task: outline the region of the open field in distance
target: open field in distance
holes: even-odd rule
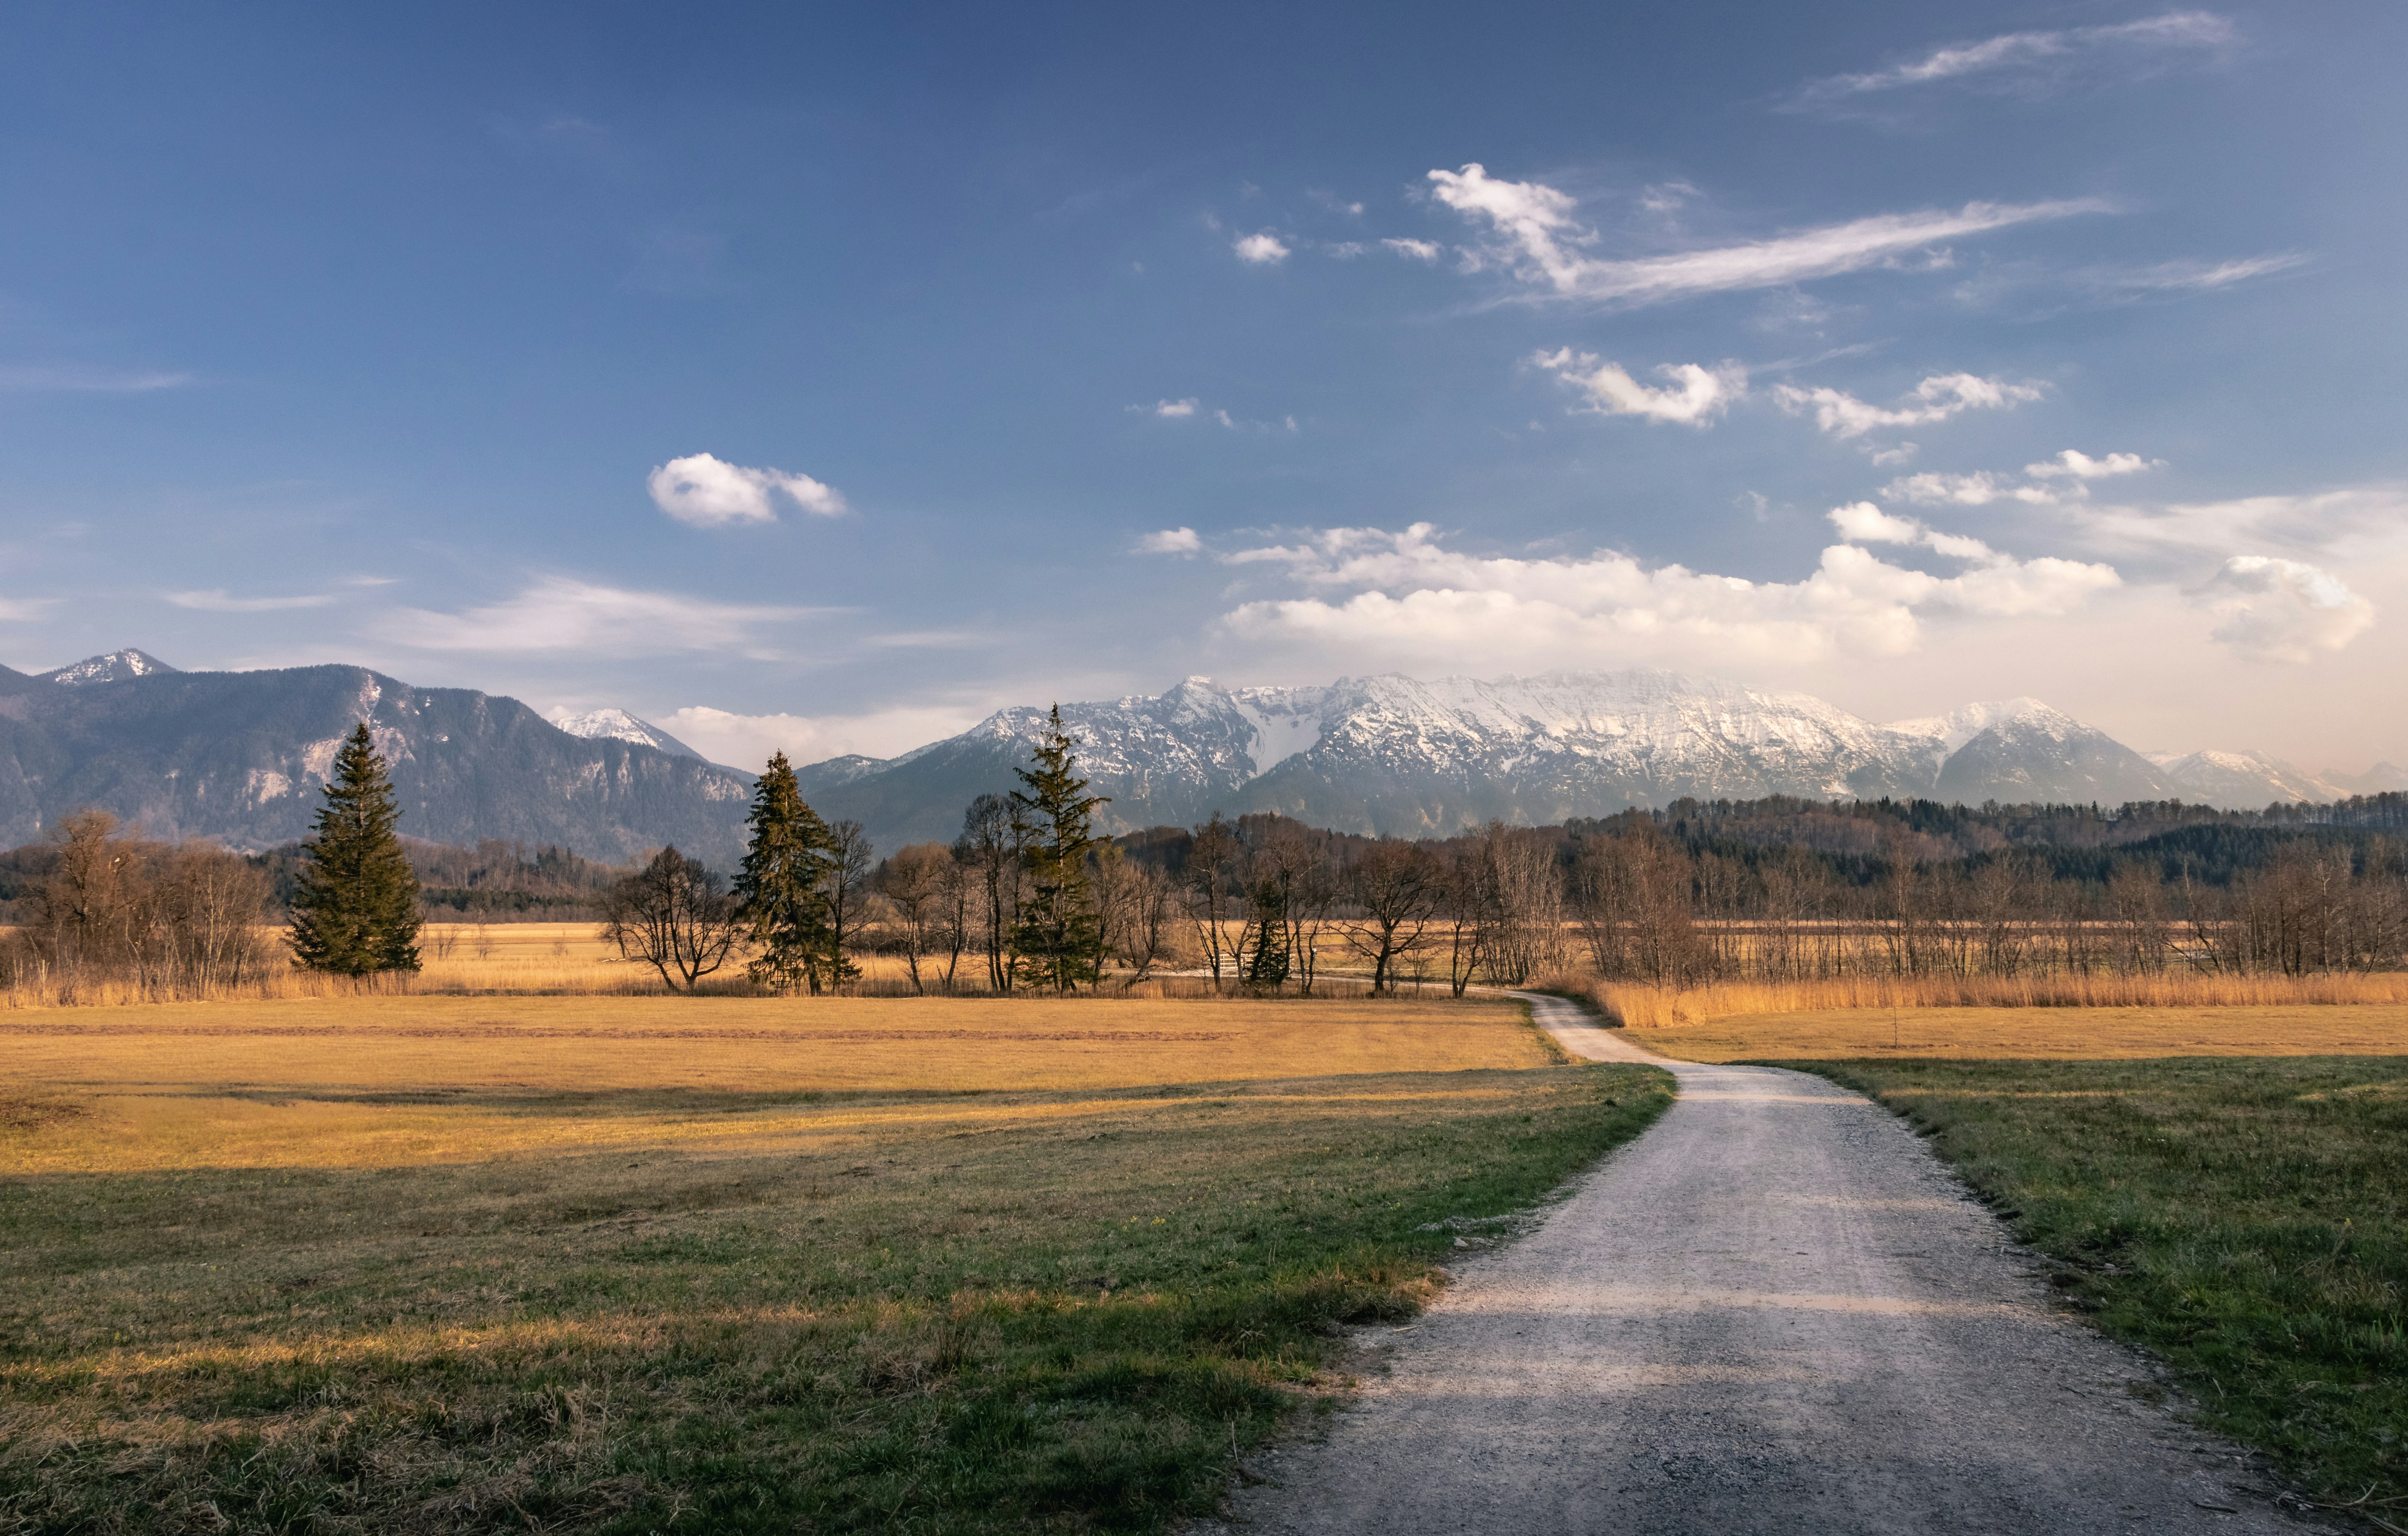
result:
[[[1660,1113],[1670,1081],[1647,1068],[1562,1066],[1512,1004],[375,998],[37,1012],[9,1021],[0,1083],[0,1521],[15,1531],[237,1529],[924,1530],[1153,1529],[1215,1499],[1229,1458],[1324,1393],[1337,1322],[1407,1316],[1436,1287],[1462,1225],[1523,1208]]]
[[[2121,1059],[2196,1057],[2408,1054],[2408,1005],[2296,1005],[2193,1008],[1958,1008],[1846,1009],[1716,1017],[1692,1023],[1629,1029],[1630,1039],[1650,1050],[1686,1060],[1721,1061],[1805,1059]]]

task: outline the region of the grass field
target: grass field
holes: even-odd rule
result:
[[[2105,1330],[2168,1359],[2212,1426],[2265,1449],[2322,1500],[2408,1527],[2408,1056],[2256,1056],[2140,1060],[1798,1061],[1901,1110],[2033,1245],[2063,1262],[2062,1283]]]
[[[1708,1061],[1779,1059],[2076,1059],[2330,1055],[2408,1055],[2408,1004],[2202,1007],[1865,1008],[1743,1015],[1629,1030],[1631,1040],[1665,1056]]]
[[[0,1035],[0,1527],[12,1530],[1144,1530],[1211,1503],[1231,1457],[1327,1388],[1336,1323],[1407,1315],[1434,1288],[1455,1232],[1436,1223],[1522,1208],[1661,1112],[1668,1084],[1646,1068],[1566,1067],[1506,1004],[376,998],[20,1013]]]

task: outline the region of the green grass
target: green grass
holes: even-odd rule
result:
[[[2072,1061],[1784,1061],[1873,1094],[1905,1115],[2033,1246],[2061,1262],[2059,1284],[2113,1336],[2147,1348],[2170,1363],[2211,1427],[2265,1450],[2319,1500],[2399,1515],[2408,1501],[2408,1058],[2307,1057]]]
[[[1111,1094],[811,1095],[825,1133],[794,1136],[799,1096],[687,1096],[680,1124],[719,1116],[724,1141],[597,1145],[437,1166],[42,1173],[0,1180],[0,1529],[13,1532],[452,1530],[1153,1530],[1213,1504],[1232,1457],[1328,1393],[1339,1324],[1410,1316],[1433,1290],[1454,1233],[1422,1225],[1526,1207],[1662,1112],[1670,1080],[1648,1068],[1586,1066],[1183,1086]],[[76,1121],[30,1111],[0,1124],[0,1153],[76,1131]],[[612,1095],[527,1101],[523,1114],[614,1119]],[[494,1116],[521,1113],[499,1092],[474,1096]],[[748,1117],[767,1115],[783,1130],[747,1135]],[[635,1095],[625,1115],[658,1116],[659,1105]]]

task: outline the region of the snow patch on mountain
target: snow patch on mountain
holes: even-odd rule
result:
[[[550,722],[566,733],[584,739],[611,739],[643,745],[679,756],[700,759],[702,755],[653,725],[613,706],[580,713],[556,712]]]
[[[126,680],[136,677],[176,673],[177,669],[138,649],[129,647],[83,660],[36,676],[43,680],[72,687]]]

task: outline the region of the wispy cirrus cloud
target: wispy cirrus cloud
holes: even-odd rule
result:
[[[1584,408],[1607,416],[1624,415],[1707,428],[1747,392],[1746,373],[1740,363],[1726,362],[1711,369],[1695,363],[1659,365],[1655,372],[1670,381],[1665,388],[1652,388],[1639,383],[1619,364],[1565,348],[1553,352],[1536,352],[1528,361],[1579,390],[1590,403]]]
[[[45,618],[60,604],[58,599],[17,599],[0,598],[0,621],[16,622],[36,622]]]
[[[1963,82],[1996,89],[2031,89],[2055,84],[2079,69],[2112,58],[2145,65],[2171,53],[2223,50],[2239,39],[2230,21],[2205,11],[2177,11],[2127,22],[2064,29],[2014,32],[1975,41],[1946,45],[1883,69],[1828,77],[1806,83],[1782,104],[1789,110],[1829,108],[1866,96],[1946,82]]]
[[[650,472],[646,488],[656,506],[674,519],[697,527],[718,527],[738,523],[777,521],[771,493],[782,495],[804,511],[819,516],[838,516],[850,510],[844,497],[834,489],[809,476],[770,468],[752,468],[726,462],[707,452],[674,459]]]
[[[394,608],[368,627],[375,636],[418,649],[502,653],[577,651],[598,656],[642,656],[666,652],[723,651],[758,657],[770,655],[761,632],[806,617],[817,610],[800,607],[738,604],[675,593],[632,590],[563,576],[542,576],[503,601],[452,614],[408,607]]]
[[[1475,162],[1455,172],[1436,168],[1427,173],[1436,200],[1488,228],[1495,239],[1472,262],[1511,271],[1535,296],[1632,306],[1664,303],[1713,292],[1779,287],[1872,267],[1941,242],[2036,221],[2113,210],[2107,200],[2088,198],[2029,204],[1969,203],[1959,209],[1882,215],[1742,243],[1646,257],[1603,258],[1587,252],[1599,236],[1574,218],[1575,199],[1545,183],[1511,181],[1490,176]]]
[[[0,391],[31,393],[146,393],[181,388],[195,382],[192,375],[176,372],[108,369],[79,364],[0,364]]]
[[[224,613],[262,613],[329,606],[335,600],[330,594],[304,594],[279,596],[239,597],[231,595],[222,588],[202,590],[171,591],[165,594],[169,604],[191,610]]]
[[[1971,409],[2005,408],[2043,398],[2047,386],[2035,381],[2018,383],[1966,373],[1928,376],[1889,405],[1875,405],[1834,388],[1777,385],[1772,392],[1776,404],[1791,414],[1813,413],[1820,431],[1840,438],[1854,438],[1878,429],[1935,423]]]
[[[2176,261],[2126,270],[2092,273],[2090,278],[2093,286],[2101,290],[2138,292],[2207,292],[2306,265],[2312,257],[2303,252],[2283,252],[2258,257],[2220,261]]]

